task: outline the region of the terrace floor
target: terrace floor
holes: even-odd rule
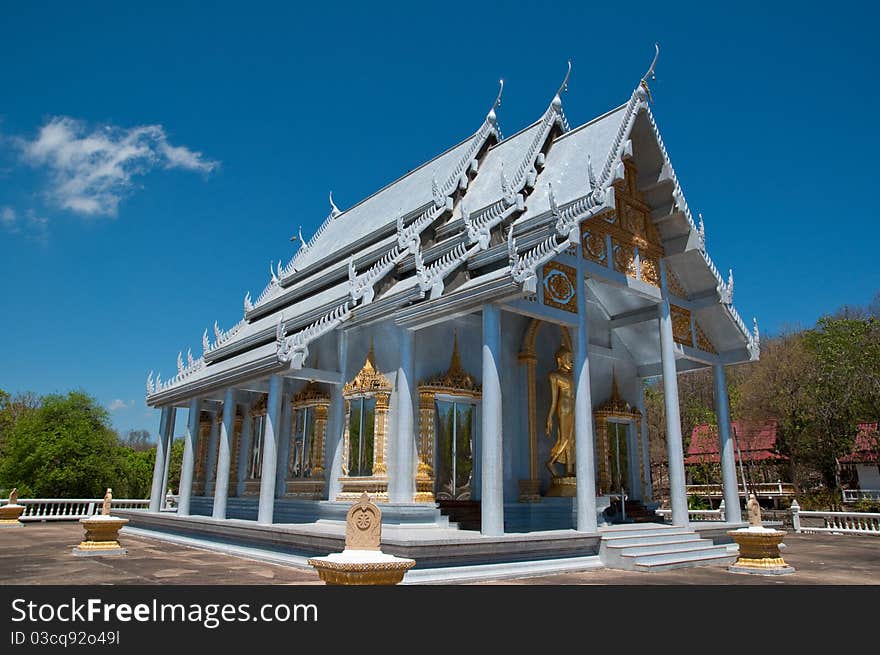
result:
[[[0,528],[0,585],[153,584],[245,585],[254,584],[320,584],[317,575],[310,570],[255,560],[124,533],[121,539],[129,554],[122,557],[74,557],[70,550],[81,540],[82,528],[76,523],[28,523],[22,528]],[[791,575],[770,577],[734,574],[719,566],[681,569],[655,573],[646,573],[603,569],[496,581],[491,584],[620,585],[743,585],[880,585],[880,537],[870,536],[789,534],[785,540],[784,558],[797,572]]]

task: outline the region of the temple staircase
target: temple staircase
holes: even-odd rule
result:
[[[456,524],[459,529],[478,531],[481,529],[481,505],[479,501],[459,500],[438,500],[437,503],[440,511],[443,516],[447,516],[450,522]]]
[[[729,552],[724,545],[716,546],[711,539],[701,538],[696,532],[686,528],[654,523],[633,523],[603,527],[599,529],[601,536],[599,555],[604,565],[609,568],[649,572],[662,571],[678,568],[712,565],[726,565],[734,562],[736,555]]]

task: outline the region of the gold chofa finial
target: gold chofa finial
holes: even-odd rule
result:
[[[656,79],[655,74],[655,69],[659,54],[659,43],[655,43],[655,55],[651,64],[648,70],[642,78],[639,85],[645,90],[650,101],[652,99],[650,89],[648,83],[648,77],[652,80]]]

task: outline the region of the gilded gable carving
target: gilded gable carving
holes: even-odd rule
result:
[[[665,253],[658,233],[650,218],[650,210],[636,186],[637,172],[635,165],[631,160],[625,160],[625,177],[615,183],[615,209],[604,213],[581,224],[581,243],[584,259],[608,266],[608,249],[611,249],[611,266],[618,272],[656,287],[660,286],[659,263]]]

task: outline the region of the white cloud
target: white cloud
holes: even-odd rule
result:
[[[4,207],[0,208],[0,224],[2,224],[4,228],[12,232],[18,231],[17,220],[17,215],[14,209],[5,205]]]
[[[19,215],[13,207],[5,206],[0,208],[0,224],[5,230],[11,234],[23,234],[28,237],[40,241],[45,241],[48,237],[48,219],[40,216],[32,209],[28,209],[23,215]]]
[[[108,411],[117,411],[123,409],[128,409],[134,406],[134,401],[132,400],[127,402],[120,399],[114,399],[108,406]]]
[[[101,126],[89,132],[83,122],[65,116],[52,118],[42,127],[34,140],[17,139],[25,161],[34,166],[47,168],[50,178],[49,199],[60,207],[81,214],[97,216],[116,216],[121,200],[136,187],[134,178],[147,173],[158,166],[168,169],[180,168],[207,174],[219,166],[219,162],[206,159],[203,154],[184,147],[170,145],[162,125],[139,126],[127,129],[108,125]]]

